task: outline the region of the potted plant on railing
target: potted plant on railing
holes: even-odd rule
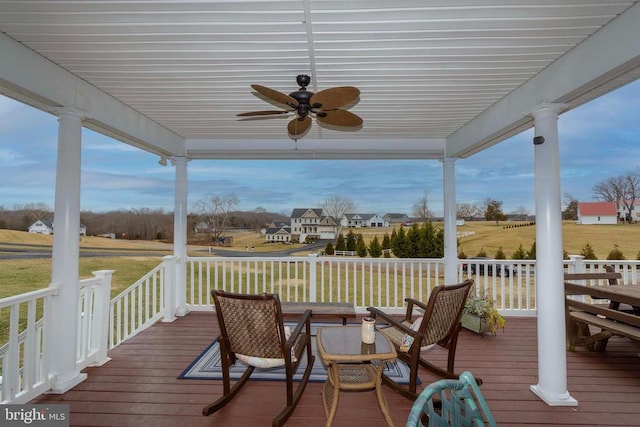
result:
[[[471,294],[467,299],[463,313],[462,320],[462,326],[470,330],[479,334],[490,332],[495,335],[497,328],[504,328],[505,320],[495,306],[494,301],[486,296],[479,297]]]

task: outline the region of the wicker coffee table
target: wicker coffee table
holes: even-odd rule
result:
[[[382,374],[384,367],[384,362],[395,360],[397,355],[393,346],[384,335],[376,331],[376,340],[374,344],[364,344],[361,340],[361,326],[356,326],[319,327],[317,334],[317,350],[324,364],[327,365],[328,377],[323,387],[322,393],[323,403],[327,419],[327,426],[331,425],[335,416],[338,404],[340,390],[375,390],[380,409],[388,425],[393,427],[393,423],[389,414],[387,403],[382,390]]]

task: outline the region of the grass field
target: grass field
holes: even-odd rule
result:
[[[83,237],[80,242],[81,248],[97,248],[94,250],[125,250],[134,252],[157,251],[158,256],[93,257],[80,259],[80,278],[92,277],[91,272],[96,270],[111,269],[115,270],[112,287],[112,295],[116,295],[158,264],[162,255],[170,253],[172,245],[160,242],[116,240],[93,237]],[[584,245],[589,243],[599,259],[605,259],[616,244],[627,259],[636,259],[640,248],[637,243],[640,232],[640,225],[577,225],[573,222],[564,222],[563,227],[564,248],[568,254],[579,254]],[[509,259],[520,244],[526,251],[530,248],[535,238],[535,226],[504,229],[502,225],[513,224],[507,223],[466,222],[466,225],[458,227],[458,231],[473,232],[472,236],[461,238],[458,246],[468,256],[475,256],[482,249],[491,257],[501,247]],[[0,260],[0,298],[18,294],[46,287],[50,281],[51,267],[51,259],[39,259],[35,260]],[[299,255],[306,255],[303,245],[266,244],[263,236],[256,232],[234,233],[234,245],[227,249],[244,250],[248,247],[253,247],[256,252],[266,253],[276,250],[300,248]],[[5,243],[52,246],[53,237],[10,230],[0,230],[0,252],[12,246]],[[392,229],[357,229],[353,231],[362,234],[367,243],[376,235],[381,240],[385,233],[391,234]],[[193,251],[195,247],[191,247],[190,254],[203,254]]]

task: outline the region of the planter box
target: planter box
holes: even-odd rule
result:
[[[490,328],[485,318],[475,315],[467,313],[463,313],[462,320],[462,326],[467,329],[479,334],[482,334],[486,332],[490,332]]]

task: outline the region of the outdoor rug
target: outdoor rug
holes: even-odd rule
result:
[[[222,371],[219,344],[215,339],[178,377],[178,379],[222,380]],[[409,378],[409,368],[404,362],[398,360],[385,363],[384,374],[398,383],[403,384],[408,384]],[[250,378],[252,380],[261,380],[284,381],[285,377],[285,367],[267,369],[255,369]],[[316,356],[309,381],[314,382],[324,382],[327,377],[327,371],[317,354],[316,347],[316,339],[312,338],[313,351]],[[238,361],[231,367],[231,379],[236,380],[240,378],[247,366]],[[294,377],[294,381],[299,381],[306,366],[306,357],[304,357]],[[312,335],[315,335],[315,329],[323,324],[312,324]]]

